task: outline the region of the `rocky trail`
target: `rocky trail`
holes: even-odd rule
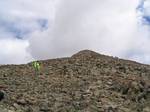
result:
[[[47,60],[39,61],[41,65],[41,69],[39,74],[37,76],[35,73],[31,63],[24,65],[0,65],[0,89],[3,94],[4,92],[4,98],[1,99],[0,104],[0,112],[150,112],[150,66],[138,63],[133,61],[125,60],[114,57],[102,55],[92,51],[86,50],[79,52],[71,57],[65,58]]]

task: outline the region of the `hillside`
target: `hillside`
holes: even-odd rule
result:
[[[1,92],[3,92],[5,96],[0,102],[0,112],[150,112],[150,66],[142,64],[132,61],[115,58],[108,56],[102,55],[92,51],[85,50],[79,52],[75,54],[71,57],[66,58],[54,59],[39,61],[41,65],[41,70],[39,74],[40,75],[36,75],[33,68],[31,63],[24,65],[0,65],[0,86]]]

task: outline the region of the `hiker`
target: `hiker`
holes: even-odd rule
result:
[[[38,74],[39,74],[40,69],[40,65],[37,61],[33,61],[33,67],[35,71],[36,76]]]

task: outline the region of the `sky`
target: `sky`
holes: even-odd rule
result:
[[[1,0],[0,3],[0,64],[18,64],[27,63],[33,60],[39,60],[64,57],[69,56],[81,50],[87,49],[95,51],[104,54],[132,60],[137,61],[143,63],[150,64],[150,0],[12,0]]]

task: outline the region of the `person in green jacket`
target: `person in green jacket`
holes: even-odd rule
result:
[[[37,75],[39,73],[40,69],[40,65],[37,61],[33,61],[32,65],[33,64],[34,71],[35,69],[35,74]]]

